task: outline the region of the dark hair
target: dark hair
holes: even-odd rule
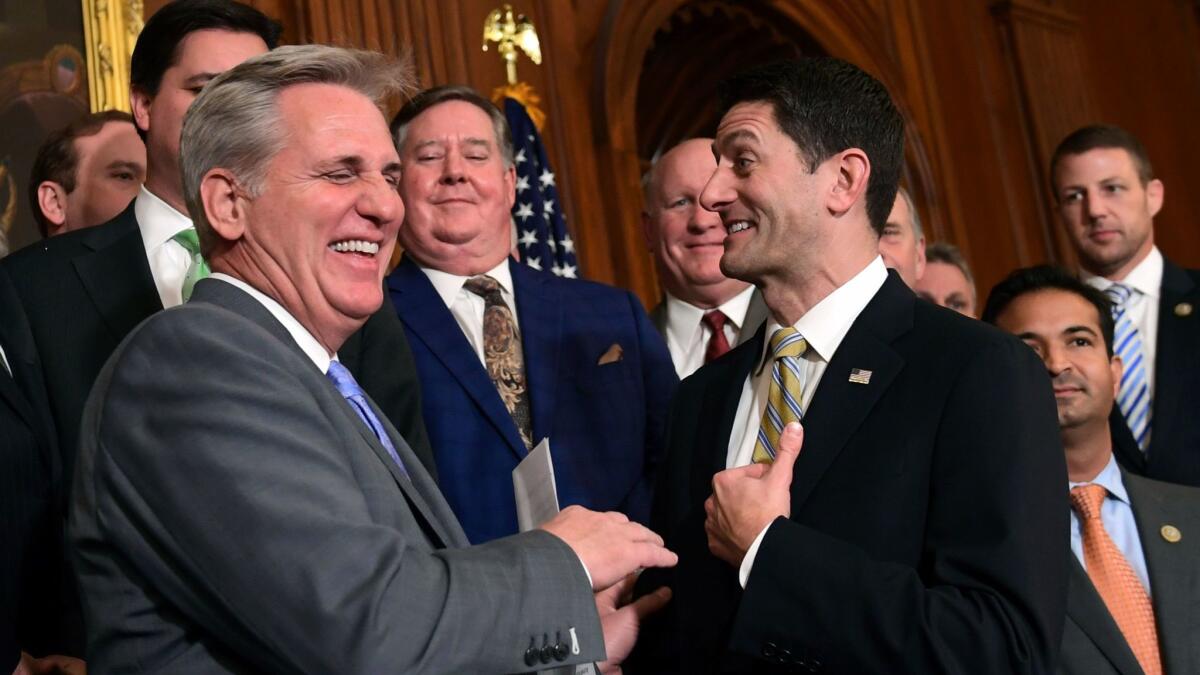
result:
[[[871,163],[871,170],[866,195],[866,210],[872,228],[881,235],[894,202],[903,162],[904,121],[886,89],[877,79],[850,63],[832,57],[811,57],[768,64],[745,71],[722,82],[717,89],[722,115],[739,102],[765,102],[771,104],[779,128],[796,143],[810,172],[834,154],[853,147],[863,150]]]
[[[41,210],[38,197],[38,187],[42,182],[51,181],[60,185],[67,194],[71,193],[76,187],[76,170],[79,158],[75,146],[75,139],[96,135],[109,122],[124,122],[133,124],[133,118],[127,113],[115,110],[88,114],[49,135],[40,147],[34,160],[30,178],[28,195],[38,230],[43,238],[47,237],[50,225]]]
[[[1065,268],[1051,265],[1041,265],[1015,270],[991,289],[982,316],[983,320],[994,325],[998,318],[1011,303],[1023,295],[1045,290],[1060,290],[1078,295],[1094,306],[1098,314],[1099,325],[1108,356],[1113,356],[1113,339],[1115,324],[1112,312],[1113,305],[1105,293],[1083,282]]]
[[[512,166],[514,161],[514,149],[511,131],[504,114],[491,102],[470,87],[459,85],[446,85],[425,90],[416,95],[401,108],[391,122],[390,130],[398,151],[402,145],[407,126],[415,118],[432,107],[448,101],[462,101],[475,106],[486,113],[492,123],[494,134],[506,167]]]
[[[276,48],[281,29],[280,25],[255,8],[232,0],[175,0],[165,5],[147,20],[138,38],[131,57],[130,70],[130,89],[138,90],[152,97],[158,93],[165,71],[178,63],[180,45],[189,34],[197,31],[212,29],[259,35],[270,50]]]
[[[1061,141],[1053,153],[1050,164],[1050,179],[1055,188],[1055,200],[1058,201],[1056,178],[1056,168],[1065,156],[1082,154],[1095,149],[1124,149],[1130,156],[1143,186],[1155,177],[1147,152],[1139,140],[1129,132],[1114,125],[1089,125],[1076,130]]]

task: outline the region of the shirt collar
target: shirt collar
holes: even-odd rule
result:
[[[424,272],[445,304],[448,308],[452,306],[461,292],[466,281],[471,277],[452,274],[422,265],[418,263],[418,267]],[[495,267],[485,274],[499,283],[503,293],[513,295],[513,286],[508,256]]]
[[[322,373],[327,373],[331,361],[336,359],[336,355],[331,356],[310,332],[285,308],[279,302],[243,281],[224,273],[212,273],[209,278],[221,280],[242,290],[258,301],[277,320],[281,323],[299,347]]]
[[[677,298],[665,291],[666,311],[668,331],[682,338],[685,342],[689,341],[700,328],[701,317],[709,311]],[[751,285],[729,300],[715,308],[723,313],[736,329],[741,330],[755,289]]]
[[[143,184],[134,202],[135,214],[147,253],[169,241],[179,232],[193,227],[193,221],[151,192]]]
[[[1090,481],[1080,482],[1069,482],[1069,488],[1091,484],[1101,485],[1107,490],[1108,494],[1127,504],[1130,502],[1119,468],[1114,455],[1110,455],[1109,461],[1097,476]]]
[[[810,352],[826,363],[830,361],[854,322],[887,279],[888,273],[881,257],[876,256],[867,266],[847,282],[833,291],[797,320],[793,325],[808,343]],[[761,358],[766,359],[771,334],[782,326],[772,317],[768,324]]]
[[[1156,299],[1160,296],[1164,267],[1164,258],[1157,246],[1153,246],[1148,255],[1123,278],[1120,282],[1146,296]],[[1103,277],[1096,276],[1086,271],[1081,271],[1080,278],[1090,285],[1103,291],[1116,282]]]

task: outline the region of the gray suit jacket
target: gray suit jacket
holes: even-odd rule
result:
[[[204,280],[188,304],[152,316],[124,341],[101,372],[86,408],[68,529],[88,627],[88,661],[92,673],[481,673],[529,670],[526,659],[531,646],[552,665],[603,660],[603,640],[590,588],[577,557],[562,541],[544,532],[527,533],[471,548],[454,516],[410,447],[380,414],[409,474],[401,472],[366,425],[266,309],[243,291],[218,280]]]
[[[1164,670],[1167,675],[1200,674],[1200,490],[1146,479],[1124,472],[1123,479],[1130,498],[1146,560]],[[1141,675],[1142,671],[1108,610],[1082,567],[1072,554],[1068,588],[1067,613],[1060,656],[1059,672],[1065,675]],[[1182,534],[1182,539],[1172,544],[1162,536],[1163,525],[1174,525]]]
[[[746,315],[742,321],[740,331],[735,346],[739,345],[754,337],[760,325],[769,318],[769,310],[766,305],[759,290],[755,288]],[[667,326],[667,303],[665,297],[655,307],[650,314],[650,318],[654,326],[665,339]],[[676,355],[672,353],[672,359],[677,359]]]

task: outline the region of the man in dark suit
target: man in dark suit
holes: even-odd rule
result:
[[[1122,360],[1113,353],[1114,322],[1107,296],[1060,268],[1045,266],[1018,270],[991,290],[984,319],[1022,338],[1042,359],[1053,382],[1073,504],[1071,527],[1073,560],[1068,585],[1067,616],[1058,672],[1079,675],[1189,673],[1200,672],[1200,615],[1194,608],[1200,600],[1200,541],[1193,535],[1200,526],[1200,490],[1151,480],[1121,471],[1114,457],[1108,420],[1122,377]]]
[[[721,87],[722,116],[714,146],[719,162],[700,198],[703,207],[719,212],[728,232],[721,264],[726,274],[756,283],[772,314],[757,336],[683,382],[672,408],[664,473],[656,491],[652,525],[680,555],[680,565],[665,578],[675,594],[661,621],[645,626],[641,641],[644,672],[1039,673],[1052,669],[1063,619],[1066,564],[1065,474],[1048,385],[1041,364],[1021,342],[991,327],[918,300],[878,256],[878,238],[894,199],[903,156],[903,122],[883,85],[849,63],[826,58],[779,62],[737,75]],[[645,584],[665,576],[646,573]]]
[[[67,577],[63,568],[63,519],[56,496],[61,488],[59,460],[54,447],[54,438],[41,377],[41,365],[22,310],[7,275],[0,271],[0,496],[0,650],[0,673],[13,673],[19,663],[30,672],[52,672],[55,664],[77,673],[83,662],[65,657],[45,656],[59,646],[56,607],[61,585]]]
[[[441,87],[421,93],[402,108],[392,124],[404,168],[400,189],[408,213],[399,237],[406,254],[387,282],[391,298],[407,333],[420,377],[426,423],[436,458],[440,486],[472,542],[479,543],[517,532],[518,525],[511,473],[541,439],[549,439],[559,504],[620,511],[639,522],[648,520],[653,475],[659,461],[667,404],[677,381],[665,346],[634,295],[595,283],[556,277],[511,261],[511,208],[516,198],[514,158],[507,120],[492,104],[467,87]]]
[[[155,315],[136,328],[103,368],[86,409],[69,528],[88,621],[90,661],[98,672],[412,673],[505,672],[602,660],[606,649],[592,589],[603,590],[641,566],[674,562],[655,534],[617,514],[567,509],[536,531],[470,548],[462,530],[410,446],[338,361],[337,350],[381,305],[382,281],[405,209],[397,192],[400,164],[379,106],[415,81],[410,69],[373,53],[311,45],[282,48],[252,59],[215,78],[197,98],[183,125],[181,147],[184,194],[214,276],[199,282],[192,302]],[[619,609],[628,619],[647,605]]]
[[[1115,126],[1097,125],[1079,129],[1063,139],[1054,153],[1050,167],[1057,209],[1078,256],[1083,280],[1112,297],[1118,339],[1114,347],[1125,363],[1125,374],[1111,418],[1118,460],[1131,472],[1164,481],[1200,486],[1200,420],[1186,403],[1200,387],[1200,284],[1200,271],[1183,269],[1166,259],[1155,245],[1153,219],[1164,203],[1164,185],[1154,175],[1146,150],[1133,135]]]
[[[749,340],[768,316],[766,306],[752,284],[724,276],[719,267],[725,231],[718,215],[700,207],[699,196],[714,166],[710,138],[697,138],[684,141],[662,155],[643,179],[645,205],[642,212],[643,233],[654,260],[664,297],[649,316],[666,341],[678,375],[682,380],[706,363],[727,353],[731,347]]]

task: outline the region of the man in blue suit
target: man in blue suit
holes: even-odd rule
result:
[[[549,438],[560,505],[578,504],[592,509],[621,511],[637,521],[647,520],[654,472],[660,457],[666,410],[677,380],[666,346],[634,295],[595,283],[559,278],[511,261],[512,235],[510,211],[518,194],[511,137],[505,118],[491,103],[466,87],[439,87],[419,94],[400,111],[391,125],[404,169],[400,189],[408,213],[399,237],[406,254],[386,282],[411,344],[422,386],[425,419],[437,464],[440,486],[473,544],[514,533],[518,526],[510,472],[543,438]]]

